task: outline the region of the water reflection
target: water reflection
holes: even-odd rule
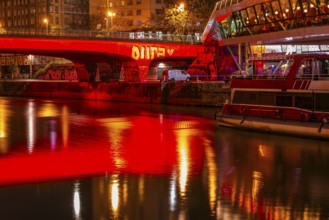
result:
[[[9,199],[0,200],[0,213],[4,219],[44,219],[43,213],[48,213],[49,219],[203,219],[324,219],[328,217],[329,197],[327,193],[329,150],[326,142],[280,136],[274,136],[219,128],[208,118],[169,112],[160,106],[143,106],[98,103],[97,106],[82,102],[50,101],[17,99],[0,99],[0,141],[6,140],[6,145],[1,145],[2,156],[0,160],[0,195]],[[21,199],[22,194],[26,196],[27,200]],[[12,211],[19,207],[20,212]]]

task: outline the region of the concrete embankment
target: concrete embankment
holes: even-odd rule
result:
[[[210,106],[219,107],[230,97],[230,90],[223,83],[219,82],[200,83],[194,82],[187,83],[185,82],[167,83],[151,82],[138,83],[128,82],[97,82],[93,83],[83,82],[57,81],[42,81],[24,80],[20,81],[16,80],[0,81],[0,96],[18,96],[31,97],[54,98],[77,99],[85,99],[129,102],[152,103],[183,105]]]

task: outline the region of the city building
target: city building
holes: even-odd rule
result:
[[[119,31],[126,31],[137,30],[141,28],[147,28],[150,24],[150,18],[152,14],[158,14],[163,13],[164,4],[163,0],[94,0],[89,3],[90,10],[91,24],[94,23],[94,25],[90,25],[92,30],[96,26],[100,29],[107,29]],[[95,18],[97,20],[96,25],[94,19]]]
[[[12,30],[18,29],[22,31],[40,30],[42,29],[50,31],[48,32],[59,30],[78,30],[89,29],[89,0],[2,0],[0,3],[0,22],[1,26],[9,31]]]

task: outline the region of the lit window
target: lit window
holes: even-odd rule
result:
[[[109,7],[113,7],[113,3],[111,1],[109,4]]]
[[[121,6],[124,6],[125,5],[125,1],[123,0],[121,2]]]

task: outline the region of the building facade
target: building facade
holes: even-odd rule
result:
[[[0,23],[2,27],[10,31],[17,29],[21,30],[42,29],[48,29],[48,31],[53,31],[57,29],[64,30],[72,30],[76,29],[78,30],[89,29],[89,0],[2,0],[0,3]]]
[[[150,24],[150,18],[152,14],[158,14],[163,13],[164,0],[95,0],[90,2],[90,12],[92,20],[98,16],[97,24],[93,24],[100,29],[109,29],[117,31],[128,31],[137,30],[141,28],[147,28]]]

